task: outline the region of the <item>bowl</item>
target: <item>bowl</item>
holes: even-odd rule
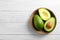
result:
[[[32,15],[30,16],[30,23],[33,30],[37,33],[39,33],[39,34],[48,34],[48,32],[45,32],[46,31],[40,30],[40,31],[36,30],[35,26],[34,26],[34,16],[35,16],[35,14],[38,14],[38,9],[40,9],[40,8],[36,9],[35,11],[33,11]],[[55,14],[51,10],[47,8],[44,8],[47,9],[50,13],[51,14],[51,17],[54,17],[56,19],[56,17]],[[57,22],[57,19],[55,23],[55,27]],[[54,29],[51,32],[56,28],[54,27]],[[49,33],[50,33],[50,32]]]

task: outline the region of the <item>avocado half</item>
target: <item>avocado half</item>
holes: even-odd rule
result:
[[[40,16],[36,14],[34,17],[34,24],[36,29],[39,30],[43,29],[44,26],[44,22],[43,21],[40,17]]]
[[[55,23],[56,21],[54,17],[51,17],[50,19],[45,22],[44,29],[46,32],[51,32],[55,27]]]
[[[49,11],[45,8],[39,8],[38,11],[41,18],[46,21],[47,20],[51,17],[51,15]]]

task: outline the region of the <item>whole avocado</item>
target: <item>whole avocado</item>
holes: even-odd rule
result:
[[[36,29],[39,30],[43,29],[44,26],[44,22],[43,21],[40,17],[40,16],[36,14],[34,17],[34,24]]]

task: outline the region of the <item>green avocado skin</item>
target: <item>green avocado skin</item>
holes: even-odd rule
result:
[[[40,17],[40,16],[36,14],[34,17],[34,24],[36,29],[39,30],[43,29],[44,26],[44,22],[43,21]]]

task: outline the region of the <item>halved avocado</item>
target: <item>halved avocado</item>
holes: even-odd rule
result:
[[[47,20],[44,26],[44,30],[47,32],[51,32],[55,27],[55,23],[56,21],[54,17],[52,17],[48,20]]]
[[[39,30],[43,29],[44,26],[44,22],[43,21],[40,17],[40,16],[36,14],[34,17],[34,24],[36,29]]]
[[[39,14],[42,19],[44,20],[48,20],[51,16],[49,11],[45,8],[41,8],[39,9],[38,10]]]

